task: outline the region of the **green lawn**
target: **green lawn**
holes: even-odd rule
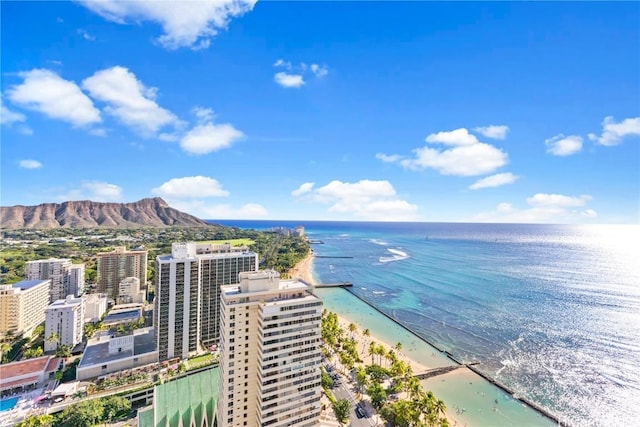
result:
[[[248,246],[254,243],[254,240],[247,238],[239,238],[239,239],[217,240],[212,240],[197,242],[200,243],[221,244],[230,243],[232,247],[233,246]]]

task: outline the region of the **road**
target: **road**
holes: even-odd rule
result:
[[[332,391],[337,400],[346,399],[351,403],[351,407],[348,426],[357,427],[370,427],[376,425],[374,418],[370,418],[368,413],[366,418],[358,418],[355,411],[357,403],[358,403],[348,382],[342,375],[335,374],[335,371],[330,374],[334,375],[334,386]]]

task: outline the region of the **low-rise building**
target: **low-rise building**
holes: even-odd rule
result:
[[[51,280],[24,280],[13,284],[0,285],[0,336],[4,337],[10,330],[14,336],[23,335],[29,336],[34,328],[45,321],[45,310],[49,303]]]
[[[146,292],[140,289],[140,280],[135,277],[127,277],[120,282],[118,289],[118,295],[117,304],[144,303],[146,299]]]
[[[99,321],[106,312],[108,307],[108,299],[106,294],[94,293],[96,294],[87,294],[83,295],[85,302],[85,322],[90,322],[94,323]]]
[[[84,298],[75,298],[70,295],[65,299],[57,300],[46,308],[44,351],[55,351],[61,345],[67,346],[70,349],[82,342],[83,337],[85,313]]]
[[[19,392],[37,387],[44,386],[53,376],[55,372],[63,367],[63,359],[52,356],[43,356],[36,358],[30,359],[4,364],[0,370],[0,391],[3,395],[15,392]]]
[[[136,368],[158,362],[158,355],[153,328],[149,327],[135,330],[130,334],[119,336],[111,332],[105,331],[98,333],[88,342],[76,371],[76,378],[80,381],[95,378],[123,370]]]

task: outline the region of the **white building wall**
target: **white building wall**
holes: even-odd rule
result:
[[[67,259],[58,259],[52,258],[45,260],[27,261],[25,265],[25,274],[27,280],[51,280],[50,295],[50,302],[66,298],[69,293],[69,283],[70,277],[69,272],[71,268],[71,260]]]
[[[68,297],[64,300],[59,300],[50,305],[46,310],[45,329],[45,342],[44,347],[45,351],[55,351],[59,345],[64,345],[72,348],[81,342],[83,337],[84,319],[85,315],[84,302],[83,298],[78,298]],[[50,339],[54,333],[58,339],[57,341]]]
[[[288,426],[315,426],[319,424],[321,391],[320,378],[321,353],[320,348],[320,327],[322,308],[322,301],[312,293],[312,289],[299,281],[279,281],[279,275],[274,272],[240,273],[241,285],[223,287],[221,310],[221,354],[220,373],[221,377],[217,413],[217,422],[219,427],[253,425]]]
[[[85,321],[92,322],[96,322],[100,320],[106,311],[108,306],[108,299],[106,294],[84,294],[83,298],[85,301]]]

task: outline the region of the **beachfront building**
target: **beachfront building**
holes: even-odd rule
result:
[[[146,298],[146,292],[140,289],[140,280],[136,277],[128,277],[119,282],[117,304],[124,304],[137,303],[141,304],[145,302]]]
[[[196,255],[196,243],[173,243],[171,255],[161,255],[156,257],[156,276],[154,308],[154,324],[159,360],[164,360],[176,357],[185,358],[199,349],[199,339],[200,335],[199,324],[200,301],[199,261]]]
[[[247,247],[233,247],[229,244],[217,244],[188,242],[172,244],[172,254],[156,257],[156,296],[154,313],[160,360],[176,357],[184,357],[204,346],[210,346],[219,342],[219,310],[221,285],[238,284],[238,273],[248,271],[256,271],[258,267],[258,258],[256,253],[249,251]],[[172,307],[176,307],[179,312],[175,313]],[[197,331],[197,335],[193,338],[193,331]]]
[[[88,341],[79,364],[76,369],[76,379],[80,381],[97,378],[101,376],[126,370],[133,370],[158,362],[158,355],[153,327],[137,329],[124,335],[119,335],[111,331],[101,331],[97,333]]]
[[[258,271],[258,257],[256,253],[248,251],[247,247],[234,248],[229,245],[198,245],[196,247],[196,256],[198,260],[200,283],[200,338],[201,344],[208,347],[219,343],[220,335],[219,327],[220,293],[221,286],[238,283],[238,276],[240,272]]]
[[[61,344],[71,349],[82,342],[83,336],[85,312],[84,298],[76,298],[70,295],[66,298],[54,302],[46,308],[45,331],[45,337],[44,348],[45,352],[55,351]]]
[[[62,299],[71,294],[74,295],[70,288],[71,274],[72,264],[70,259],[61,259],[52,258],[45,260],[27,261],[25,265],[25,274],[27,280],[51,280],[50,296],[49,303]]]
[[[85,284],[85,264],[72,264],[69,271],[69,282],[68,295],[72,295],[78,297],[84,294]]]
[[[116,247],[112,252],[97,253],[97,278],[96,283],[98,292],[107,294],[111,298],[117,300],[119,293],[119,285],[122,280],[128,277],[134,277],[138,278],[143,287],[146,288],[147,266],[147,261],[148,251],[144,250],[136,250],[130,251],[123,247]]]
[[[93,294],[84,294],[83,297],[85,301],[85,322],[89,322],[94,323],[98,322],[103,316],[107,310],[108,306],[108,299],[106,294],[95,293]]]
[[[2,364],[2,369],[0,369],[0,390],[2,397],[13,393],[44,386],[51,379],[56,371],[63,368],[63,359],[49,355],[5,364]]]
[[[279,275],[276,271],[240,272],[240,284],[223,287],[221,295],[221,352],[219,392],[217,411],[217,423],[218,427],[237,426],[318,426],[321,408],[320,366],[322,358],[320,344],[322,300],[313,294],[313,289],[305,283],[295,280],[279,280]]]
[[[51,280],[25,280],[12,284],[0,285],[0,335],[3,339],[9,331],[15,336],[23,335],[28,336],[32,333],[33,329],[45,321],[45,310],[49,303]]]

